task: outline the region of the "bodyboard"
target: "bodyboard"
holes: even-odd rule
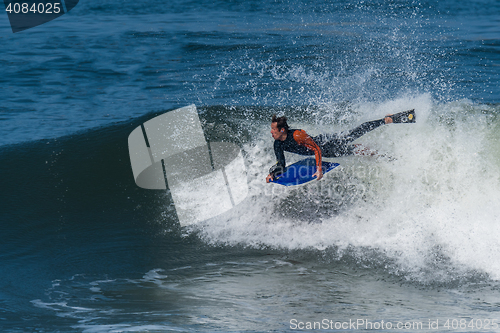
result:
[[[315,158],[307,158],[297,162],[290,165],[286,168],[284,173],[277,177],[270,182],[286,186],[293,186],[305,184],[317,178],[312,176],[316,171],[316,162]],[[328,162],[322,161],[323,175],[340,165],[338,163]]]

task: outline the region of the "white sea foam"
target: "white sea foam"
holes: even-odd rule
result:
[[[393,113],[405,109],[416,108],[418,122],[414,124],[395,124],[378,129],[357,140],[392,158],[348,157],[336,159],[343,166],[312,186],[293,189],[287,189],[264,183],[267,169],[273,162],[272,144],[267,127],[262,128],[253,142],[245,147],[248,159],[250,194],[246,201],[230,212],[199,225],[199,236],[211,244],[241,244],[252,247],[268,247],[290,249],[316,249],[321,251],[333,247],[341,251],[345,249],[374,249],[395,263],[396,270],[405,272],[409,278],[425,281],[455,278],[456,272],[475,271],[488,274],[495,279],[500,279],[500,243],[497,236],[500,232],[498,221],[500,216],[499,151],[490,113],[495,108],[464,101],[443,104],[433,101],[427,94],[414,97],[405,97],[378,104],[362,104],[353,106],[362,117],[359,122],[371,119],[377,114]]]

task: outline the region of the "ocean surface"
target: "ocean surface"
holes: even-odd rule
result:
[[[6,14],[0,15],[0,332],[314,332],[322,331],[439,332],[500,332],[500,1],[496,0],[234,1],[226,0],[168,1],[82,0],[71,12],[49,23],[13,34]],[[139,125],[160,114],[195,103],[207,139],[236,142],[242,150],[247,170],[249,197],[227,213],[181,228],[169,191],[141,189],[135,184],[128,152],[128,135]],[[293,127],[303,128],[311,135],[349,130],[363,122],[408,109],[416,109],[418,123],[381,126],[356,141],[380,153],[376,156],[334,158],[341,166],[315,184],[289,190],[264,183],[269,167],[275,162],[269,121],[273,114],[286,115]]]

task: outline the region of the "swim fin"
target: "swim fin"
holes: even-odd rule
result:
[[[416,122],[415,115],[415,110],[413,109],[411,110],[406,111],[398,113],[397,113],[391,116],[392,120],[393,118],[393,123],[414,123]]]

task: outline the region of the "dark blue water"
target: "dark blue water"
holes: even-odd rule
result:
[[[366,322],[376,323],[381,331],[396,331],[397,323],[416,325],[410,331],[498,331],[500,262],[499,222],[500,184],[500,121],[500,2],[495,0],[471,1],[273,1],[171,1],[167,2],[81,1],[70,13],[43,25],[13,35],[6,15],[0,15],[0,195],[0,329],[4,332],[137,332],[198,331],[211,332],[316,331],[308,324],[319,322],[324,331],[345,331],[340,324],[362,319],[352,331],[371,330]],[[146,121],[169,110],[195,103],[207,139],[237,142],[244,153],[250,191],[246,201],[228,213],[193,226],[180,228],[169,191],[144,190],[135,185],[130,163],[127,140],[131,131]],[[315,186],[288,191],[270,187],[263,181],[274,160],[268,122],[273,113],[286,114],[293,125],[313,133],[346,130],[362,122],[415,107],[418,124],[384,126],[359,140],[391,158],[349,157],[336,159],[343,169],[321,181],[321,196]]]

